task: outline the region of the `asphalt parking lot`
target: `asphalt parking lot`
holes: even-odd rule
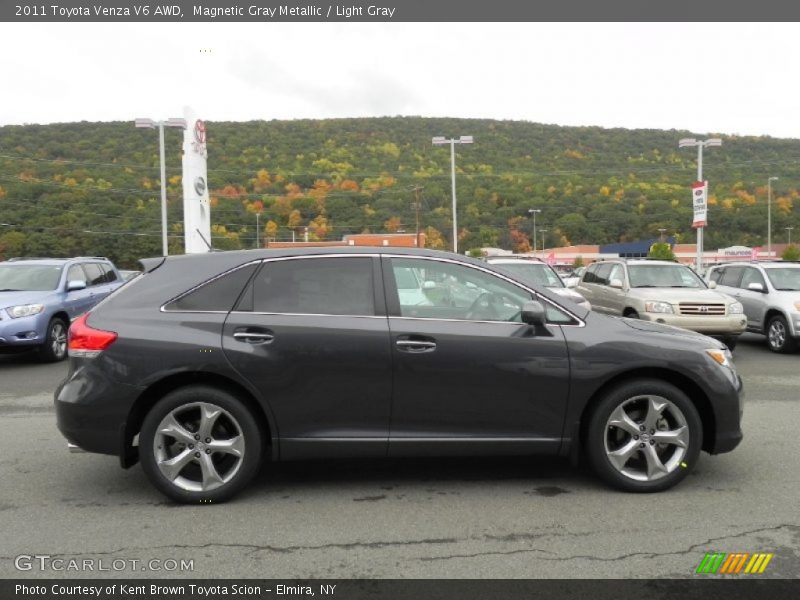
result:
[[[55,425],[51,393],[66,371],[66,364],[41,365],[26,357],[0,357],[0,474],[0,577],[41,577],[152,576],[294,578],[459,578],[692,577],[705,552],[771,552],[776,554],[763,577],[800,577],[800,467],[800,354],[784,356],[770,353],[759,336],[745,335],[735,353],[736,364],[744,380],[747,396],[744,421],[745,440],[734,453],[713,457],[704,454],[691,476],[674,490],[656,495],[630,495],[606,489],[586,469],[573,469],[561,461],[519,459],[301,463],[267,466],[254,484],[228,505],[182,506],[168,502],[148,484],[139,466],[124,472],[113,457],[69,453]],[[103,572],[16,570],[14,558],[22,554],[48,555],[53,558],[104,561],[194,560],[192,572],[147,572],[139,566]]]

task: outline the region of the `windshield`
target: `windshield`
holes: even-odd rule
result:
[[[562,288],[564,285],[561,279],[549,266],[542,263],[502,263],[494,265],[517,276],[522,280],[530,284],[553,288]]]
[[[706,287],[703,281],[687,266],[677,265],[629,265],[629,272],[630,285],[634,288],[651,287],[701,288]]]
[[[764,269],[774,288],[781,291],[800,291],[800,267],[782,267],[780,268],[772,268]]]
[[[42,291],[55,290],[59,282],[62,266],[24,265],[0,265],[0,292],[9,291]]]

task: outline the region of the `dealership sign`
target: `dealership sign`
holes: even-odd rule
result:
[[[694,228],[705,227],[707,223],[707,199],[708,181],[697,181],[692,184],[692,193],[694,216],[692,226]]]

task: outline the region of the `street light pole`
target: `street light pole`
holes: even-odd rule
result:
[[[772,185],[772,181],[780,179],[776,176],[772,176],[768,178],[768,256],[770,259],[772,255],[771,234],[772,230],[771,213]]]
[[[536,214],[542,212],[541,209],[529,209],[528,212],[533,215],[533,223],[532,234],[533,248],[534,256],[537,252],[536,227]]]
[[[462,136],[457,139],[454,138],[448,139],[442,136],[437,136],[432,138],[432,145],[441,145],[450,144],[451,148],[451,174],[452,196],[452,215],[453,237],[453,252],[458,253],[457,212],[456,185],[455,160],[455,144],[473,144],[473,136]]]
[[[548,229],[541,228],[540,227],[539,232],[541,234],[542,242],[542,253],[541,258],[544,259],[545,241],[545,233],[548,232]]]
[[[706,140],[697,140],[693,138],[684,138],[679,140],[679,148],[696,146],[698,150],[697,169],[697,181],[702,183],[703,151],[703,147],[721,146],[722,140],[718,138],[710,138]],[[697,229],[697,247],[696,268],[698,273],[702,272],[703,248],[704,227],[700,225]]]
[[[134,125],[138,128],[146,128],[153,129],[158,128],[159,132],[160,165],[161,181],[161,209],[162,231],[162,252],[164,256],[168,256],[167,212],[166,177],[165,154],[164,127],[175,127],[185,129],[186,125],[185,119],[179,118],[171,118],[165,121],[156,121],[146,118],[137,118]]]
[[[794,227],[793,226],[789,226],[784,228],[788,231],[788,245],[791,245],[791,233]]]
[[[259,248],[259,229],[260,225],[259,223],[260,217],[260,213],[256,211],[256,229],[255,233],[256,237],[256,243],[255,245],[256,249]]]

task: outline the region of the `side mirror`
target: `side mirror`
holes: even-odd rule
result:
[[[751,282],[750,284],[749,282],[747,289],[753,291],[761,292],[764,293],[765,291],[763,284],[758,282]]]
[[[67,292],[75,291],[85,289],[87,286],[85,281],[79,280],[72,280],[67,283]]]
[[[609,281],[609,287],[611,287],[617,289],[622,289],[623,285],[622,281],[618,278],[614,278]]]
[[[710,281],[708,284],[709,289],[716,289],[717,286],[717,282],[713,281]]]
[[[431,290],[436,288],[437,286],[436,282],[435,282],[431,280],[426,280],[423,284],[423,289],[426,290]]]
[[[526,301],[522,308],[521,318],[523,322],[537,328],[544,327],[546,322],[546,316],[545,309],[542,303],[538,301]]]

